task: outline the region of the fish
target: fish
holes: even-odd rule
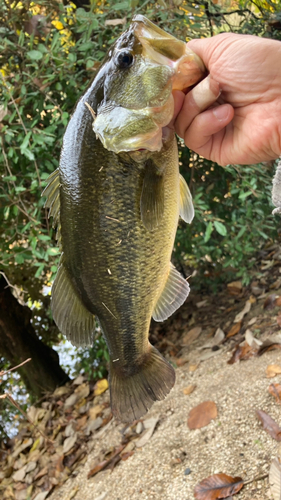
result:
[[[52,286],[51,308],[54,320],[61,332],[76,346],[91,346],[94,340],[95,326],[98,320],[109,351],[109,382],[112,413],[121,422],[131,422],[143,416],[155,401],[164,399],[175,384],[175,372],[172,366],[149,341],[149,329],[152,316],[155,321],[164,321],[182,305],[189,293],[189,284],[171,263],[171,259],[179,216],[189,224],[193,219],[194,211],[191,194],[185,180],[179,173],[177,141],[173,130],[168,127],[174,111],[172,89],[184,90],[202,79],[205,69],[201,59],[187,48],[186,44],[158,27],[142,15],[136,15],[129,27],[110,48],[104,61],[93,80],[77,104],[64,135],[59,168],[51,174],[43,194],[47,199],[45,205],[53,219],[53,227],[57,226],[57,238],[61,253],[58,271]]]

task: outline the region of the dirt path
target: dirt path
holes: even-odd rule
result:
[[[262,409],[272,416],[277,422],[281,423],[280,408],[268,392],[268,387],[271,382],[280,381],[280,375],[272,379],[266,378],[266,369],[269,364],[281,364],[281,354],[278,350],[266,353],[260,357],[231,365],[227,364],[229,352],[222,352],[201,364],[195,372],[190,373],[188,366],[177,369],[177,381],[175,387],[165,401],[156,403],[145,418],[159,417],[157,428],[148,443],[142,448],[135,448],[134,453],[128,460],[119,462],[113,471],[102,471],[92,478],[87,480],[87,475],[100,452],[120,443],[121,431],[124,426],[112,421],[107,430],[101,429],[90,444],[91,451],[85,464],[80,468],[76,478],[69,479],[62,488],[52,494],[51,500],[70,500],[72,492],[77,491],[75,500],[192,500],[194,488],[197,483],[211,474],[222,472],[234,476],[242,476],[245,481],[264,476],[268,472],[271,460],[276,456],[278,445],[263,429],[255,414],[255,409]],[[213,400],[218,406],[218,417],[206,427],[199,430],[189,430],[187,424],[188,412],[198,404],[207,400]],[[268,479],[260,479],[245,486],[235,498],[242,500],[265,500],[270,497]],[[183,389],[190,384],[196,384],[196,389],[188,396],[184,395]],[[196,362],[197,350],[189,357]]]

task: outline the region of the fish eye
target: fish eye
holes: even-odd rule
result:
[[[116,62],[119,68],[128,68],[132,65],[134,58],[131,52],[126,50],[122,51],[117,55],[117,57]]]

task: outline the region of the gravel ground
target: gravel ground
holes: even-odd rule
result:
[[[120,444],[120,431],[124,426],[112,420],[107,428],[97,432],[90,445],[91,451],[85,464],[78,469],[76,477],[72,477],[59,489],[50,496],[51,500],[128,500],[192,500],[195,485],[209,475],[222,472],[234,476],[240,476],[246,481],[251,480],[232,500],[267,500],[271,497],[267,478],[256,480],[268,473],[271,461],[277,454],[278,444],[263,429],[255,414],[255,409],[261,409],[269,413],[272,418],[281,424],[280,408],[268,391],[271,382],[280,382],[281,374],[272,379],[266,378],[266,367],[270,364],[281,364],[280,350],[270,351],[259,357],[231,365],[226,364],[231,354],[225,351],[208,360],[201,362],[197,370],[191,373],[188,364],[177,370],[177,383],[165,401],[154,404],[145,418],[159,416],[159,421],[151,439],[143,448],[136,448],[134,454],[125,461],[121,461],[112,471],[100,472],[91,479],[87,479],[87,474],[101,451]],[[218,417],[206,427],[199,430],[189,430],[187,423],[189,411],[200,403],[208,400],[214,401],[218,408]],[[182,390],[190,384],[196,384],[196,389],[187,397]],[[198,351],[193,351],[189,356],[190,363],[196,362]]]

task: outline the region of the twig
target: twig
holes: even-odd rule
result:
[[[4,376],[5,375],[10,372],[15,370],[22,366],[28,362],[31,361],[32,358],[29,358],[27,359],[18,365],[12,368],[5,371],[1,371],[0,373],[0,377]],[[1,274],[5,276],[4,273],[1,272],[0,274]]]
[[[267,472],[266,474],[262,474],[264,475],[254,477],[254,478],[244,482],[244,486],[245,485],[252,483],[252,482],[262,480],[268,477],[269,474]]]

